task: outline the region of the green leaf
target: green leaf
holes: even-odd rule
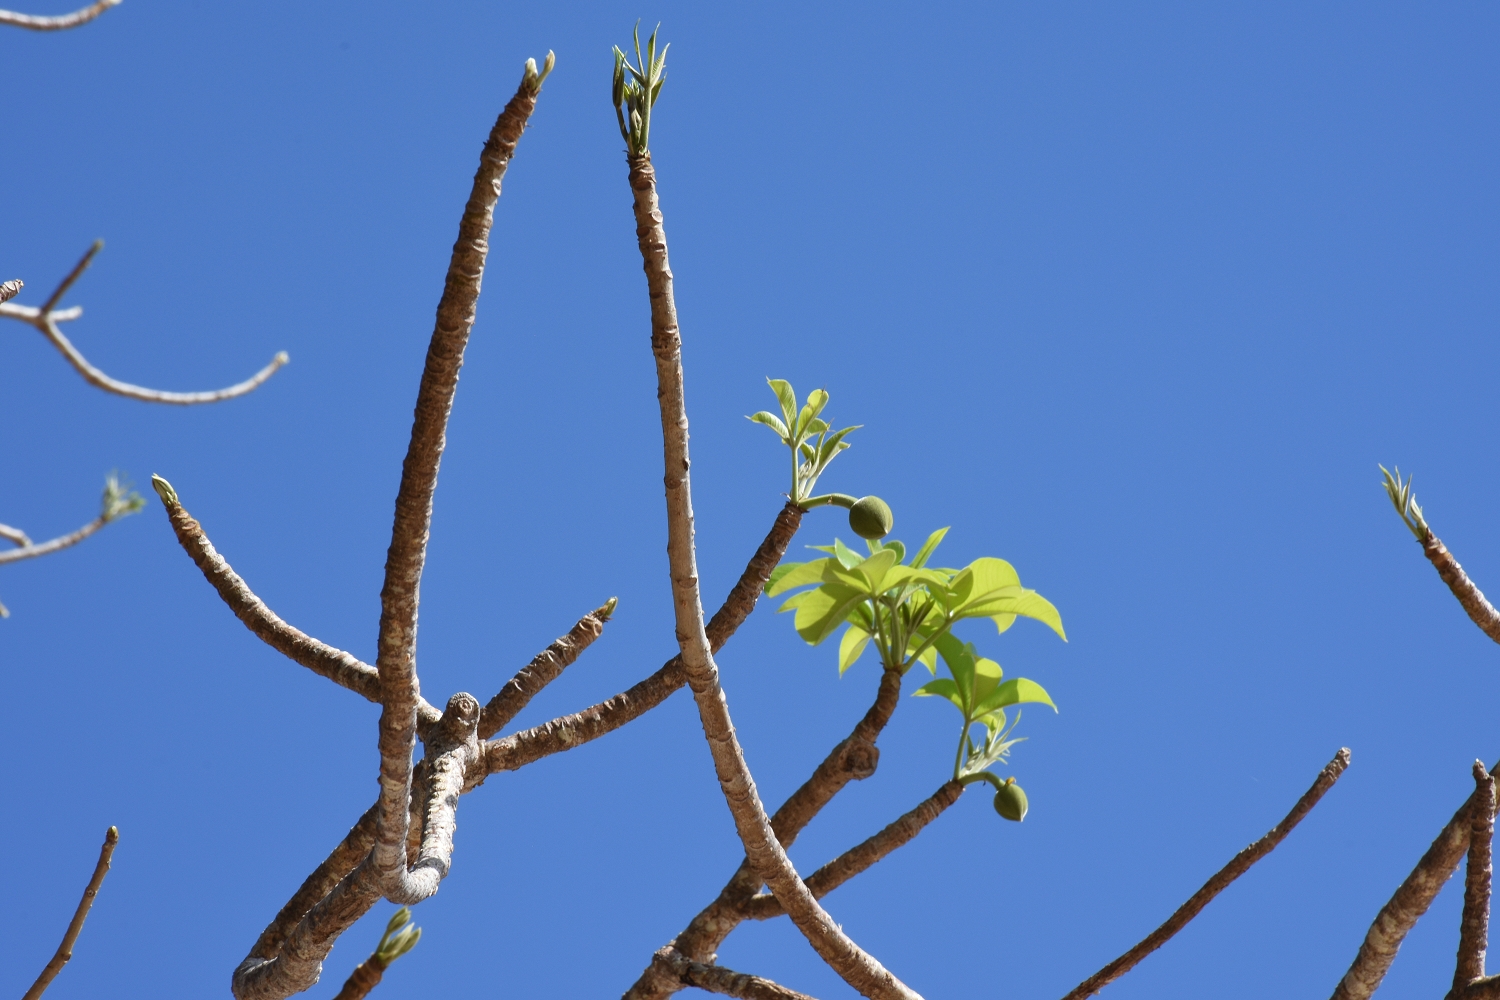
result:
[[[829,395],[826,390],[820,388],[811,391],[807,398],[807,407],[810,408],[812,416],[817,417],[826,405],[829,399]]]
[[[802,432],[809,437],[826,433],[829,429],[829,425],[819,418],[813,417],[807,423]]]
[[[796,418],[798,413],[795,394],[789,382],[777,379],[766,379],[778,399],[783,415],[785,426],[790,427],[795,426]]]
[[[971,695],[973,689],[976,658],[973,645],[964,643],[950,633],[945,633],[933,643],[949,670],[957,686],[957,690],[964,701],[963,706],[966,718],[970,718],[968,706],[972,704]]]
[[[1001,559],[990,557],[982,557],[975,560],[966,568],[972,572],[974,582],[972,594],[981,595],[1009,587],[1020,587],[1019,577],[1011,564]]]
[[[891,587],[884,582],[896,562],[897,554],[894,550],[884,549],[861,561],[856,571],[865,579],[871,594],[877,594]]]
[[[796,609],[805,600],[811,595],[817,591],[813,590],[805,590],[792,595],[785,600],[777,610],[780,613]]]
[[[818,464],[820,468],[825,467],[837,453],[850,447],[843,439],[854,430],[858,429],[863,425],[856,425],[839,430],[821,441],[818,450]]]
[[[1057,609],[1037,592],[1019,587],[1015,587],[984,596],[960,608],[956,614],[956,618],[993,618],[996,622],[997,628],[1001,633],[1008,628],[1015,615],[1028,617],[1046,624],[1066,642],[1066,635]]]
[[[884,548],[896,551],[897,555],[896,561],[898,565],[903,562],[905,557],[905,548],[904,544],[896,540],[884,541]]]
[[[856,625],[850,624],[842,637],[839,652],[839,670],[840,676],[861,657],[871,638],[869,633]]]
[[[770,428],[778,434],[784,443],[791,444],[787,428],[781,420],[773,414],[767,411],[760,411],[746,418],[754,422],[762,424]]]
[[[827,639],[846,619],[860,602],[864,601],[868,595],[858,590],[840,584],[830,583],[810,592],[799,602],[794,625],[799,634],[808,643],[815,646]]]
[[[1042,686],[1026,678],[1015,678],[1000,684],[991,692],[975,705],[975,715],[986,715],[1012,705],[1038,703],[1057,709],[1050,696]]]
[[[928,559],[943,539],[950,527],[944,527],[932,532],[913,558],[910,564],[913,568],[920,568],[924,567]]]
[[[774,596],[796,587],[824,582],[823,571],[832,560],[825,558],[802,563],[781,564],[773,571],[764,592],[769,596]]]
[[[1003,670],[996,661],[981,657],[975,657],[974,677],[971,693],[971,702],[975,707],[975,715],[981,714],[983,702],[999,685],[1003,676]]]
[[[944,698],[952,703],[962,713],[968,717],[956,685],[951,678],[938,678],[924,685],[914,692],[914,696],[936,696]]]
[[[850,549],[836,537],[833,548],[834,554],[840,564],[844,567],[852,570],[864,561],[864,557],[859,556],[856,552]]]

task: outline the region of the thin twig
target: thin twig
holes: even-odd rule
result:
[[[749,860],[815,950],[847,983],[871,1000],[913,1000],[917,995],[854,942],[817,902],[800,878],[774,833],[735,733],[706,632],[694,549],[686,406],[681,355],[682,344],[675,308],[672,279],[654,169],[649,152],[629,155],[629,183],[632,190],[639,248],[647,278],[652,318],[652,348],[658,376],[658,397],[663,436],[670,576],[676,628],[684,667],[697,706],[717,777]]]
[[[110,519],[100,516],[71,533],[40,543],[26,544],[21,547],[0,552],[0,565],[42,556],[76,545],[108,524]]]
[[[25,547],[33,545],[32,540],[21,530],[4,524],[0,524],[0,538],[4,538],[12,542],[18,546]]]
[[[98,0],[88,6],[67,14],[54,16],[29,15],[6,10],[0,10],[0,25],[9,25],[37,31],[53,31],[69,29],[90,22],[107,10],[120,4],[123,0]]]
[[[1198,915],[1215,897],[1276,847],[1314,807],[1339,778],[1350,762],[1350,751],[1343,747],[1321,772],[1311,787],[1299,800],[1287,816],[1263,837],[1240,852],[1158,928],[1135,946],[1082,983],[1067,995],[1063,1000],[1084,1000],[1129,971],[1148,955],[1159,948]]]
[[[112,826],[107,830],[95,869],[56,952],[21,1000],[38,1000],[71,958],[73,949],[103,881],[110,868],[110,862],[119,839],[117,827]]]
[[[1413,870],[1377,915],[1360,947],[1353,963],[1333,992],[1331,1000],[1367,1000],[1380,985],[1406,935],[1425,912],[1454,872],[1469,846],[1472,814],[1478,796],[1477,792],[1471,794],[1435,839]],[[1494,776],[1500,768],[1498,764],[1488,772]]]
[[[1469,986],[1485,977],[1485,956],[1487,947],[1492,871],[1491,853],[1496,803],[1495,779],[1491,777],[1482,761],[1475,760],[1472,768],[1476,788],[1470,820],[1470,836],[1467,859],[1464,902],[1452,995],[1457,997]]]
[[[530,71],[498,117],[482,152],[450,261],[416,401],[412,431],[399,486],[382,590],[376,666],[381,679],[382,703],[379,733],[381,803],[372,860],[383,895],[395,903],[414,904],[436,892],[441,876],[435,868],[408,871],[405,847],[408,831],[413,752],[417,733],[418,680],[415,659],[419,589],[427,548],[436,481],[465,348],[474,323],[494,212],[504,175],[535,106],[540,83]]]

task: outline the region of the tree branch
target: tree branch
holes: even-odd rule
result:
[[[663,967],[663,972],[683,985],[695,986],[708,992],[750,1000],[813,1000],[813,998],[762,978],[737,972],[715,965],[690,961],[669,947],[657,953],[655,961]]]
[[[1158,928],[1139,943],[1068,993],[1063,1000],[1085,1000],[1129,971],[1148,955],[1158,949],[1200,913],[1215,897],[1276,847],[1314,807],[1339,778],[1350,762],[1350,751],[1343,747],[1320,773],[1313,784],[1283,820],[1263,837],[1240,852]]]
[[[1458,562],[1440,539],[1429,531],[1422,544],[1424,554],[1432,564],[1471,620],[1491,639],[1500,644],[1500,614],[1486,598],[1482,591],[1472,582]]]
[[[123,0],[97,0],[97,2],[68,14],[53,16],[30,15],[6,10],[0,10],[0,25],[9,25],[37,31],[55,31],[73,28],[92,21],[105,11],[119,4]]]
[[[868,869],[898,848],[913,840],[925,827],[959,799],[966,786],[955,780],[950,780],[940,787],[934,794],[871,837],[821,867],[805,880],[809,890],[819,899]],[[760,893],[753,896],[742,905],[741,912],[745,919],[764,920],[784,915],[784,910],[773,895]]]
[[[118,829],[112,825],[106,833],[97,864],[57,950],[28,991],[23,995],[23,1000],[38,1000],[71,958],[73,949],[103,881],[110,868],[111,859],[118,841]]]
[[[0,304],[8,301],[16,296],[24,286],[24,282],[19,279],[12,279],[0,283]]]
[[[1453,987],[1450,997],[1459,997],[1467,987],[1485,977],[1485,955],[1487,947],[1492,871],[1491,853],[1496,805],[1495,783],[1482,761],[1475,760],[1473,767],[1476,788],[1470,820],[1470,835],[1467,860],[1464,903]]]
[[[31,546],[33,544],[31,539],[22,531],[7,525],[0,524],[0,537],[10,541],[18,546],[23,547]]]
[[[518,90],[499,115],[483,149],[451,258],[414,410],[414,421],[398,494],[382,593],[376,667],[380,675],[382,704],[379,734],[381,800],[372,860],[382,893],[394,901],[416,902],[437,889],[424,868],[421,875],[408,871],[405,852],[419,693],[415,657],[420,578],[424,567],[436,480],[463,355],[474,320],[501,181],[536,104],[541,79],[529,68]]]
[[[477,733],[480,739],[489,739],[515,717],[537,693],[554,680],[569,666],[600,636],[616,605],[612,597],[606,604],[584,616],[566,635],[556,640],[517,673],[483,708]]]
[[[76,545],[105,526],[110,521],[101,515],[75,531],[42,543],[25,544],[21,547],[0,552],[0,565],[42,556]]]
[[[59,311],[55,307],[70,287],[88,267],[103,244],[96,241],[54,291],[42,307],[28,307],[0,300],[0,317],[8,317],[28,324],[40,331],[62,354],[87,382],[105,391],[141,401],[179,405],[191,405],[216,402],[243,395],[257,388],[290,360],[286,352],[279,352],[267,366],[245,381],[217,390],[190,392],[174,392],[150,389],[114,379],[90,363],[58,328],[57,323],[78,318],[83,313],[79,307]]]
[[[1333,992],[1331,1000],[1367,1000],[1380,985],[1406,935],[1425,912],[1454,872],[1469,846],[1472,813],[1479,795],[1472,794],[1449,821],[1410,874],[1377,915],[1350,968]],[[1489,773],[1494,776],[1500,768],[1498,763]]]
[[[702,609],[694,548],[687,429],[681,349],[664,228],[657,195],[655,174],[649,151],[629,156],[629,180],[633,195],[638,241],[650,295],[652,322],[652,348],[656,364],[663,436],[670,575],[676,626],[685,673],[693,693],[720,785],[748,858],[817,953],[851,986],[872,1000],[910,1000],[917,995],[853,942],[821,907],[798,876],[771,827],[736,736],[709,643]]]
[[[290,659],[375,703],[380,703],[379,677],[375,669],[349,653],[317,640],[285,622],[260,599],[217,551],[199,523],[181,504],[177,493],[165,479],[153,475],[153,486],[162,501],[177,540],[232,612],[253,634]],[[424,729],[437,721],[441,712],[420,698],[418,708],[420,723]]]

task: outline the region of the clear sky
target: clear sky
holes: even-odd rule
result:
[[[96,236],[109,244],[68,300],[87,309],[66,331],[109,374],[165,389],[207,389],[241,379],[285,349],[292,363],[249,398],[185,411],[115,398],[88,387],[30,327],[0,323],[0,520],[46,538],[86,522],[108,469],[166,476],[230,562],[284,618],[372,661],[381,573],[421,359],[479,146],[530,56],[559,56],[508,178],[440,482],[421,619],[420,676],[432,702],[464,689],[484,698],[589,608],[619,595],[607,634],[517,720],[529,726],[623,690],[673,654],[648,309],[608,86],[611,45],[659,19],[672,48],[652,136],[683,324],[700,553],[707,599],[723,595],[780,507],[786,453],[743,416],[771,404],[766,375],[829,390],[834,419],[863,425],[823,487],[887,498],[907,542],[947,524],[950,560],[1001,555],[1063,612],[1067,645],[1036,623],[964,633],[1009,671],[1046,684],[1061,712],[1027,711],[1011,768],[1032,802],[1024,824],[1005,823],[972,791],[908,847],[826,900],[843,927],[926,997],[1056,998],[1147,932],[1236,851],[1277,822],[1340,745],[1353,748],[1352,770],[1286,843],[1106,997],[1326,997],[1346,968],[1373,916],[1472,787],[1470,762],[1496,759],[1500,651],[1466,620],[1380,492],[1377,462],[1412,471],[1433,527],[1480,583],[1500,592],[1496,427],[1500,9],[1481,3],[520,5],[449,0],[406,4],[129,0],[88,27],[58,35],[0,32],[0,279],[21,276],[35,305]],[[11,710],[0,737],[9,812],[0,839],[9,869],[0,993],[20,994],[55,946],[110,823],[123,841],[75,958],[48,996],[218,996],[263,926],[375,796],[377,708],[278,656],[237,623],[181,551],[155,498],[146,510],[66,553],[0,569],[0,656]],[[427,935],[376,996],[614,997],[717,890],[741,857],[689,697],[682,692],[625,731],[489,783],[462,802],[453,875],[416,914]],[[763,795],[778,804],[863,712],[877,678],[871,661],[838,678],[832,647],[807,648],[772,607],[761,607],[719,658],[731,707]],[[879,774],[846,790],[791,851],[806,873],[925,798],[951,769],[952,710],[906,697],[885,737]],[[827,999],[853,996],[784,920],[740,929],[719,960]],[[1453,884],[1406,942],[1381,996],[1433,997],[1450,983],[1461,892]],[[332,996],[392,910],[383,903],[336,947],[314,996]],[[836,510],[811,513],[794,547],[850,536]]]

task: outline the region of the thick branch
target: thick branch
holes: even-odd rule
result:
[[[614,609],[614,599],[586,615],[564,636],[556,640],[517,673],[490,701],[484,708],[479,722],[478,737],[487,740],[512,720],[538,692],[558,677],[569,666],[600,636]]]
[[[184,508],[170,489],[161,497],[172,527],[180,544],[233,613],[253,634],[295,662],[376,703],[380,702],[379,679],[375,669],[351,654],[307,635],[284,621],[260,599],[217,551],[198,522]],[[436,722],[441,712],[422,699],[418,708],[423,728]]]
[[[450,413],[466,345],[475,318],[493,218],[505,172],[536,103],[539,82],[529,73],[499,116],[483,149],[451,258],[415,406],[413,427],[398,492],[382,591],[376,666],[381,679],[382,705],[379,734],[381,801],[373,859],[383,894],[393,899],[410,900],[430,887],[424,878],[415,883],[406,865],[404,846],[408,833],[408,809],[419,694],[415,660],[419,589],[429,535],[434,491]]]
[[[850,939],[812,897],[775,836],[736,737],[706,632],[694,551],[688,443],[681,349],[665,236],[650,153],[642,153],[629,159],[638,241],[650,294],[652,321],[652,347],[658,375],[658,397],[663,432],[669,563],[677,634],[689,687],[693,692],[720,785],[751,864],[788,911],[788,915],[822,958],[849,984],[871,1000],[909,1000],[916,995]]]
[[[1491,639],[1500,644],[1500,614],[1480,590],[1469,578],[1461,566],[1439,538],[1430,532],[1422,543],[1424,554],[1436,569],[1440,577],[1449,588],[1472,621]]]
[[[813,998],[762,978],[737,972],[715,965],[690,961],[669,947],[658,952],[655,960],[665,974],[683,985],[694,986],[709,992],[750,1000],[813,1000]]]
[[[1276,847],[1314,807],[1339,778],[1350,762],[1350,751],[1343,747],[1320,773],[1311,787],[1298,801],[1286,817],[1263,837],[1240,852],[1166,921],[1142,941],[1071,991],[1063,1000],[1084,1000],[1129,971],[1149,954],[1158,949],[1200,913],[1215,897]]]
[[[109,870],[111,859],[118,841],[118,829],[112,825],[107,831],[96,866],[58,948],[34,983],[23,996],[23,1000],[38,1000],[71,958],[73,947],[77,940],[102,883]]]
[[[71,13],[55,16],[29,15],[0,9],[0,25],[9,25],[37,31],[52,31],[63,30],[79,26],[93,20],[105,11],[119,4],[123,0],[98,0],[96,2]]]
[[[1377,915],[1350,968],[1333,992],[1331,1000],[1368,1000],[1379,986],[1406,935],[1425,912],[1454,872],[1469,846],[1472,812],[1478,799],[1478,794],[1473,792],[1435,839],[1411,873]],[[1500,768],[1498,764],[1489,772],[1493,777]]]
[[[940,815],[962,795],[965,786],[955,780],[949,780],[927,799],[873,836],[821,867],[805,880],[809,890],[820,899],[849,880],[867,870],[895,850],[914,839],[926,826]],[[745,919],[764,920],[784,915],[784,911],[773,895],[757,894],[745,902],[741,910]]]
[[[1473,767],[1476,788],[1470,820],[1470,836],[1467,859],[1464,903],[1452,996],[1458,997],[1466,987],[1484,978],[1488,932],[1492,871],[1491,853],[1496,803],[1495,781],[1488,773],[1483,762],[1475,760]]]

